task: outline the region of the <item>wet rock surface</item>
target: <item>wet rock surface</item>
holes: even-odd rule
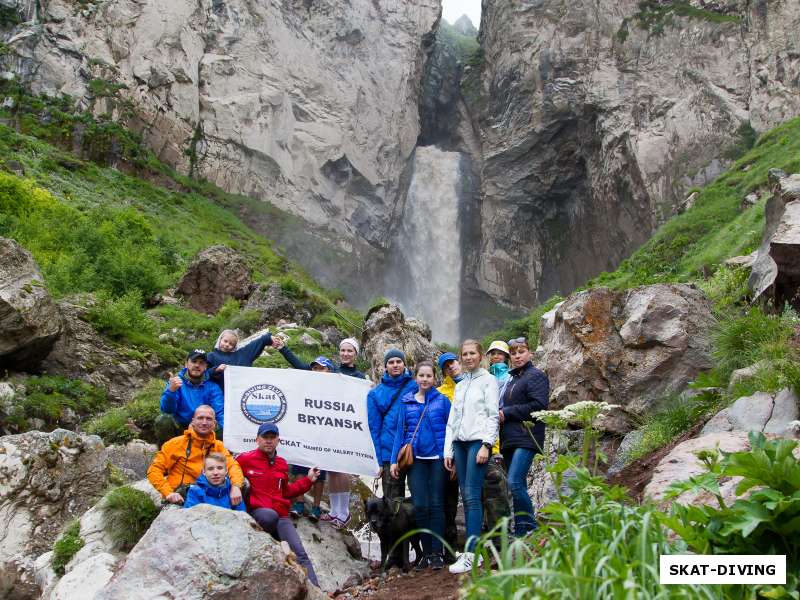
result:
[[[440,353],[431,342],[431,331],[427,325],[414,319],[407,319],[397,305],[390,304],[374,308],[367,314],[362,337],[362,347],[366,358],[371,365],[369,376],[374,381],[379,381],[384,371],[383,358],[386,351],[392,348],[398,348],[405,353],[407,366],[411,366],[422,359],[432,359]]]
[[[197,311],[209,314],[215,314],[229,298],[240,300],[247,299],[252,291],[251,271],[243,256],[234,250],[223,245],[216,245],[201,251],[189,266],[177,287],[176,292],[184,297],[189,305]]]
[[[34,562],[37,557],[50,549],[64,524],[84,513],[102,493],[108,482],[107,452],[98,436],[87,436],[59,429],[50,433],[32,432],[0,438],[0,520],[4,525],[0,533],[0,596],[11,598],[39,598],[39,588],[34,577]]]
[[[0,237],[0,366],[6,367],[29,363],[35,363],[45,357],[61,332],[62,320],[58,308],[45,287],[41,272],[32,255],[14,240]]]
[[[782,171],[773,168],[768,176],[772,192],[765,209],[766,220],[762,242],[757,252],[748,283],[753,294],[779,308],[787,304],[796,309],[800,308],[800,174],[788,175]]]
[[[542,318],[539,345],[533,362],[549,375],[551,390],[551,408],[558,408],[583,400],[604,401],[621,406],[627,414],[641,416],[657,408],[656,403],[667,394],[679,392],[703,370],[711,367],[709,332],[713,322],[710,303],[701,291],[692,286],[658,284],[617,292],[602,287],[576,293]],[[625,428],[619,419],[614,419],[616,433],[624,433]]]

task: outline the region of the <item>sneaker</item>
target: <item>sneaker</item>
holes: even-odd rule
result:
[[[320,515],[319,519],[320,521],[325,522],[332,522],[336,519],[330,515],[331,514],[327,512]]]
[[[425,570],[426,569],[430,566],[429,561],[429,557],[427,556],[423,556],[419,561],[414,568],[414,570],[419,571]]]
[[[302,517],[305,513],[305,506],[303,502],[294,502],[291,507],[289,513],[291,517],[296,519]]]
[[[437,571],[443,569],[444,565],[444,560],[442,556],[438,554],[434,554],[428,558],[428,565],[431,570]]]
[[[475,554],[472,552],[465,552],[460,554],[457,561],[448,568],[450,573],[457,574],[465,573],[471,571],[475,562]],[[481,566],[483,561],[481,556],[477,556],[477,566]]]
[[[346,519],[342,520],[336,517],[334,517],[331,523],[334,528],[338,529],[342,529],[346,527],[350,523],[352,519],[352,515],[348,515]]]
[[[310,521],[316,523],[320,519],[321,515],[321,508],[318,506],[313,506],[308,516]]]

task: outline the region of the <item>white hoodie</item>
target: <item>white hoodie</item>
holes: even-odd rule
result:
[[[454,441],[470,441],[477,440],[493,445],[498,436],[499,402],[497,379],[485,369],[479,368],[471,372],[466,373],[456,386],[451,409],[447,424],[444,448],[444,457],[453,458],[453,450],[452,445]]]

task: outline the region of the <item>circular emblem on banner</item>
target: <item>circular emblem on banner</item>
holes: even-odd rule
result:
[[[279,388],[269,384],[260,384],[248,388],[241,396],[241,409],[246,418],[252,422],[258,424],[279,422],[285,416],[287,404],[285,396]]]

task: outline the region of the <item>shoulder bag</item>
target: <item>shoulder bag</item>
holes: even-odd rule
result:
[[[399,471],[403,472],[409,469],[412,465],[414,460],[413,453],[413,442],[427,410],[429,404],[427,401],[419,419],[411,438],[410,442],[402,446],[398,453],[397,463]]]

